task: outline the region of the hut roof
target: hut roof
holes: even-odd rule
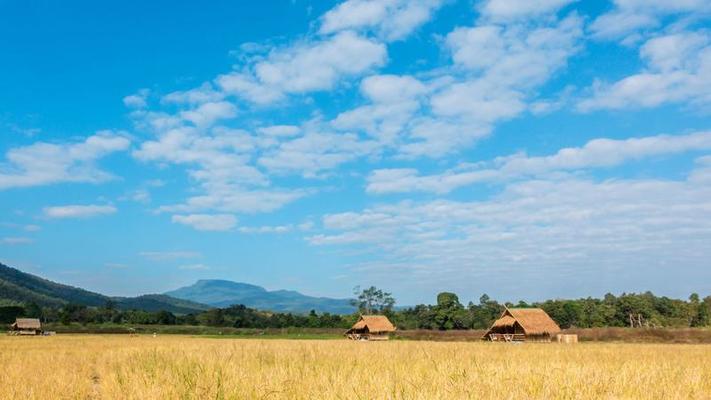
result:
[[[527,335],[541,335],[546,334],[553,335],[561,331],[560,327],[550,317],[545,311],[539,308],[512,308],[506,310],[521,326]]]
[[[11,325],[13,328],[20,329],[37,329],[37,330],[41,329],[41,324],[39,319],[33,318],[17,318],[15,323]]]
[[[369,332],[373,333],[388,332],[394,332],[396,328],[389,320],[386,316],[380,315],[362,315],[356,323],[352,326],[351,330],[359,330],[367,328]]]
[[[522,328],[526,335],[555,335],[561,331],[560,327],[556,324],[545,311],[539,308],[507,308],[499,319],[494,322],[487,335],[492,329],[507,326],[513,326],[514,323],[518,323]]]
[[[494,322],[493,327],[507,327],[515,325],[516,319],[508,315],[505,315],[500,318]]]

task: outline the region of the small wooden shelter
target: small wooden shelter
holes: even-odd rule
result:
[[[396,331],[396,327],[392,324],[386,316],[382,315],[361,315],[357,322],[344,334],[351,340],[389,340],[389,334]]]
[[[17,318],[15,323],[12,323],[10,333],[17,335],[38,335],[42,334],[41,324],[39,319],[35,318]]]
[[[539,308],[506,308],[499,319],[497,319],[483,337],[483,340],[511,342],[535,341],[550,342],[561,331],[560,327],[550,317],[545,311]]]

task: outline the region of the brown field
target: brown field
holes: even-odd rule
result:
[[[132,337],[125,335],[59,335],[51,337],[0,337],[0,397],[10,399],[402,399],[466,399],[470,398],[567,399],[711,399],[711,345],[584,343],[579,345],[533,344],[515,345],[490,343],[406,341],[372,343],[341,340],[220,339],[165,335]]]
[[[581,341],[634,343],[674,343],[697,344],[711,344],[711,329],[705,328],[660,328],[638,329],[610,327],[608,328],[566,329],[562,333],[577,334]],[[395,337],[410,340],[451,341],[480,341],[486,330],[455,330],[445,331],[423,330],[403,330],[395,332]]]

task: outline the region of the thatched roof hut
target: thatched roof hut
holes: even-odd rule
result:
[[[349,338],[355,340],[388,340],[388,334],[393,332],[397,329],[389,320],[385,315],[361,315],[357,322],[344,334]]]
[[[20,334],[41,334],[41,324],[39,319],[35,318],[17,318],[15,323],[11,324],[11,331],[17,332]]]
[[[545,311],[539,308],[507,308],[486,333],[482,339],[494,341],[524,341],[528,340],[537,341],[550,341],[555,335],[561,331],[559,326],[550,317]]]

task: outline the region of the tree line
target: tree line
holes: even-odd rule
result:
[[[563,328],[621,327],[630,326],[663,327],[698,327],[711,325],[711,295],[702,299],[698,294],[692,294],[688,300],[673,299],[648,292],[639,294],[606,295],[602,298],[587,298],[572,300],[551,300],[533,303],[500,303],[483,294],[477,303],[462,304],[456,294],[444,291],[438,295],[435,304],[401,308],[395,308],[396,301],[389,292],[372,287],[363,290],[359,289],[352,303],[359,311],[350,315],[339,315],[312,311],[307,314],[279,313],[260,311],[241,305],[212,309],[194,314],[178,315],[165,311],[151,312],[136,310],[120,310],[110,300],[102,307],[92,307],[76,304],[68,304],[61,307],[40,307],[33,303],[22,306],[14,305],[0,307],[0,323],[12,323],[16,317],[36,317],[47,323],[60,323],[142,325],[195,325],[243,328],[346,328],[352,325],[360,314],[386,314],[399,329],[431,329],[440,330],[463,329],[487,329],[506,307],[541,307]]]

